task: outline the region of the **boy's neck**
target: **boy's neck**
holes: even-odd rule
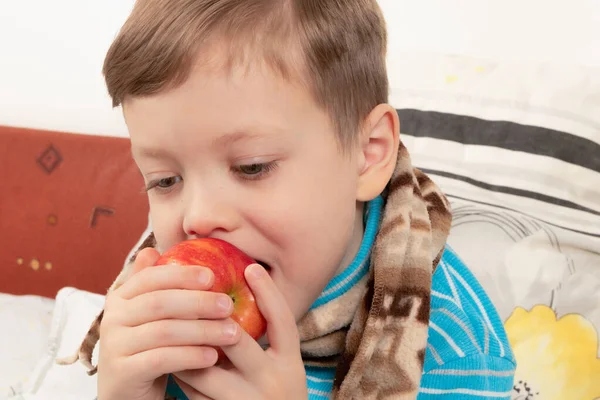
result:
[[[347,248],[346,253],[334,275],[336,276],[344,271],[352,262],[355,258],[360,248],[363,239],[365,228],[365,222],[364,218],[365,204],[362,202],[357,202],[356,216],[352,236]]]

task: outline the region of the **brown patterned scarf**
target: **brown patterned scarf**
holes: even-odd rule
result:
[[[337,399],[415,399],[418,393],[427,342],[432,274],[442,255],[451,224],[451,211],[448,201],[438,188],[424,173],[413,167],[407,149],[401,143],[396,168],[384,196],[386,201],[379,230],[372,250],[370,273],[341,297],[308,312],[298,324],[303,357],[306,365],[337,366],[332,397]],[[101,312],[92,325],[76,354],[67,359],[59,360],[58,364],[71,364],[79,360],[90,369],[88,375],[93,375],[97,369],[92,364],[92,353],[99,339],[99,329],[103,314]],[[118,288],[129,274],[126,266],[108,291]],[[157,245],[151,233],[138,250]]]

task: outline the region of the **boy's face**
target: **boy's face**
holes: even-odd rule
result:
[[[197,68],[180,88],[149,97],[129,99],[124,105],[125,118],[131,135],[133,154],[147,185],[153,229],[161,252],[181,241],[195,237],[214,237],[228,241],[270,267],[270,274],[297,319],[303,315],[335,274],[349,264],[359,248],[362,237],[362,204],[356,201],[358,179],[360,168],[356,152],[341,154],[332,125],[326,113],[318,107],[306,90],[283,80],[266,67],[235,71],[230,75],[214,73]]]

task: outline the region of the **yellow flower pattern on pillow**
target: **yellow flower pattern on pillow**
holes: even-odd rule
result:
[[[517,365],[513,395],[513,400],[594,400],[600,397],[600,360],[597,356],[598,352],[598,333],[592,324],[582,316],[577,314],[570,314],[557,319],[554,311],[546,305],[538,305],[529,311],[517,306],[504,325],[517,361]]]

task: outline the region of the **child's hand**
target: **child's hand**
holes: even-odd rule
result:
[[[265,351],[247,334],[240,328],[241,338],[237,344],[222,348],[232,364],[226,367],[216,366],[199,370],[182,372],[174,374],[175,379],[190,400],[236,400],[241,398],[254,400],[277,399],[307,399],[306,376],[300,352],[299,339],[295,319],[288,307],[286,301],[264,269],[256,264],[246,269],[246,279],[256,297],[257,303],[267,322],[267,333],[271,347]]]
[[[100,330],[100,349],[98,367],[98,400],[124,399],[133,400],[164,400],[167,380],[166,374],[191,369],[195,370],[213,366],[217,359],[216,350],[210,346],[232,345],[239,341],[240,334],[227,336],[224,332],[234,322],[227,319],[232,313],[233,305],[228,295],[208,292],[214,281],[214,276],[208,268],[174,266],[148,267],[155,263],[159,255],[154,249],[146,249],[140,252],[134,264],[132,274],[122,286],[108,295],[105,302],[104,315]],[[219,305],[222,300],[225,307]]]

